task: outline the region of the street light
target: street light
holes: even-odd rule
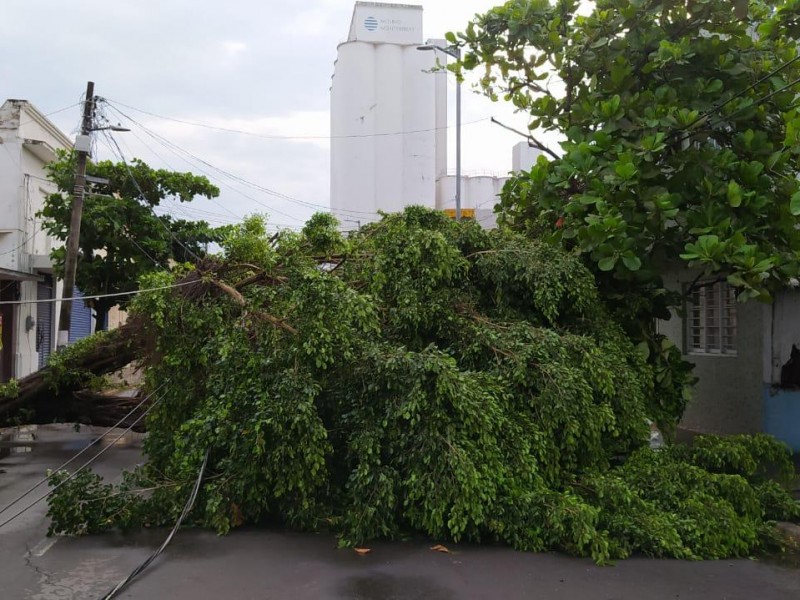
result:
[[[461,79],[457,77],[456,88],[456,192],[455,196],[456,208],[456,221],[461,221]],[[421,51],[438,51],[443,53],[460,61],[461,53],[460,47],[456,46],[445,47],[428,44],[416,47]]]

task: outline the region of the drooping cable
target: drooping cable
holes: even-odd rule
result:
[[[84,300],[129,296],[136,295],[148,292],[165,290],[182,287],[195,284],[200,283],[200,280],[193,280],[176,283],[169,285],[130,291],[105,294],[90,294],[83,296]],[[0,305],[12,305],[35,304],[53,303],[61,301],[61,298],[51,298],[47,299],[28,300],[10,301],[0,301]]]
[[[154,552],[141,564],[137,567],[124,579],[106,594],[102,596],[102,600],[110,600],[131,583],[133,579],[146,569],[164,550],[170,542],[186,517],[191,512],[197,497],[204,475],[208,460],[210,449],[206,449],[204,457],[198,473],[198,475],[191,493],[178,519],[167,537],[158,549]]]
[[[353,209],[334,209],[330,207],[298,199],[250,181],[222,169],[196,156],[151,130],[112,104],[106,103],[110,108],[123,118],[137,126],[150,136],[175,147],[195,160],[235,181],[276,198],[314,209],[329,212],[336,211],[349,214],[364,214],[373,216],[379,214],[373,211],[361,211]],[[253,200],[269,209],[294,219],[292,215],[280,211],[257,200]]]

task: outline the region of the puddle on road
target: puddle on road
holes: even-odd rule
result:
[[[419,577],[401,577],[380,573],[362,575],[348,578],[344,581],[340,591],[340,597],[352,600],[453,600],[455,597],[451,591],[430,579]]]
[[[0,432],[0,458],[4,458],[16,454],[30,453],[33,449],[32,443],[37,440],[38,425],[28,425],[16,427]]]
[[[53,426],[44,426],[41,430],[39,425],[25,425],[0,430],[0,459],[17,454],[31,453],[37,445],[48,444],[55,444],[63,450],[75,453],[91,445],[97,445],[98,450],[108,445],[113,445],[120,448],[135,447],[141,444],[143,434],[129,431],[115,430],[108,431],[104,428],[84,430],[68,425],[63,425],[58,429],[53,429]]]

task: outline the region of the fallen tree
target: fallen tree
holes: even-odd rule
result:
[[[637,551],[656,556],[706,558],[747,555],[776,540],[772,519],[799,519],[800,511],[780,483],[793,475],[787,448],[769,437],[702,438],[692,447],[648,448],[650,418],[668,431],[681,416],[675,400],[692,381],[687,372],[675,371],[666,383],[642,346],[633,343],[599,297],[594,278],[575,255],[507,231],[484,232],[477,224],[458,224],[433,211],[412,207],[343,239],[329,215],[316,215],[302,232],[269,237],[261,220],[249,219],[224,242],[225,260],[209,260],[196,267],[148,276],[142,287],[181,286],[140,295],[132,305],[143,351],[146,386],[154,393],[145,444],[148,463],[126,475],[121,485],[109,486],[88,471],[67,482],[65,472],[53,475],[53,484],[63,483],[50,499],[51,532],[79,533],[171,523],[181,509],[207,451],[207,475],[191,517],[196,524],[224,531],[268,518],[302,530],[334,529],[345,545],[416,531],[438,538],[503,541],[525,551],[557,548],[603,561]]]
[[[80,341],[61,352],[52,356],[47,366],[20,380],[5,385],[0,400],[0,427],[22,421],[29,424],[35,423],[72,422],[105,426],[116,424],[132,408],[131,397],[102,393],[97,389],[101,376],[118,371],[138,358],[141,353],[141,345],[137,335],[138,327],[134,322],[109,332],[102,332]]]

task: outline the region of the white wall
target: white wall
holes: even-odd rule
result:
[[[765,354],[764,375],[765,383],[776,385],[780,383],[781,370],[790,358],[791,349],[794,344],[800,349],[800,289],[789,289],[777,293],[772,305],[765,305],[765,322],[769,325],[765,328],[764,344],[765,348],[770,351]]]
[[[765,307],[759,302],[736,303],[737,334],[735,355],[721,355],[686,353],[686,321],[674,311],[670,320],[657,322],[659,331],[668,337],[684,354],[684,358],[695,365],[694,374],[698,380],[680,426],[686,429],[699,432],[726,434],[759,432],[763,430],[762,388],[764,347]],[[664,284],[667,289],[681,291],[696,279],[697,272],[689,269],[677,268],[664,274]]]
[[[417,51],[417,46],[422,44],[422,8],[357,3],[351,27],[350,40],[340,45],[331,87],[331,209],[339,218],[358,219],[363,223],[380,219],[377,211],[395,212],[413,204],[435,207],[436,155],[436,112],[434,96],[436,77],[426,72],[435,65],[434,53]],[[371,15],[381,23],[375,31],[366,32],[364,23]]]
[[[49,256],[50,250],[57,242],[41,230],[41,222],[35,215],[42,208],[46,196],[55,191],[55,186],[47,180],[45,165],[55,157],[54,149],[71,147],[71,141],[27,101],[8,100],[0,108],[0,141],[3,147],[0,152],[0,243],[0,280],[19,282],[19,299],[23,301],[37,300],[37,282],[45,272],[52,272]],[[37,304],[31,303],[14,306],[12,323],[3,325],[14,327],[14,377],[23,377],[38,369],[38,355],[36,343]]]
[[[529,171],[543,153],[540,149],[530,147],[527,142],[519,142],[512,148],[512,171],[516,173],[524,171]]]
[[[499,195],[508,177],[484,176],[467,176],[462,178],[461,200],[461,209],[475,209],[475,219],[486,228],[493,228],[496,224],[496,218],[494,214],[494,207],[499,201]],[[437,199],[436,208],[440,210],[455,209],[455,192],[456,176],[449,175],[437,181]]]

